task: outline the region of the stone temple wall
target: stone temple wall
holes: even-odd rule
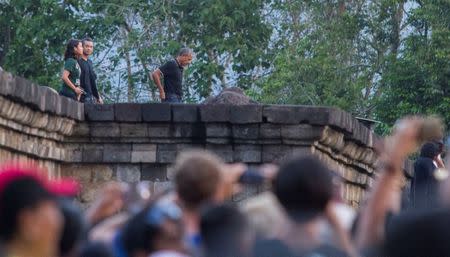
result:
[[[80,199],[83,203],[91,201],[96,190],[104,183],[112,180],[132,182],[141,181],[150,181],[154,191],[168,187],[173,176],[168,168],[175,159],[178,152],[186,149],[197,148],[211,150],[228,162],[243,162],[253,165],[270,162],[278,163],[293,154],[313,153],[326,163],[345,180],[344,198],[355,206],[359,204],[367,187],[372,185],[376,156],[373,150],[373,133],[349,114],[339,109],[323,107],[266,105],[246,105],[236,106],[226,105],[162,104],[136,104],[84,105],[57,95],[52,89],[36,85],[22,78],[13,76],[6,72],[0,72],[0,162],[11,160],[34,161],[47,168],[51,177],[74,176],[84,185]]]

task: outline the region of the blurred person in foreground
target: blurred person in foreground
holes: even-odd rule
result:
[[[205,151],[195,150],[181,153],[178,157],[173,168],[175,175],[175,189],[177,197],[177,201],[183,212],[183,221],[185,229],[187,243],[194,251],[199,250],[201,243],[201,238],[199,233],[201,208],[212,203],[220,203],[224,201],[233,194],[233,183],[237,182],[239,175],[243,173],[246,168],[245,165],[225,165],[222,160],[212,153]]]
[[[402,189],[404,184],[404,175],[403,166],[406,159],[409,155],[415,152],[420,143],[426,141],[438,138],[442,138],[443,130],[441,125],[437,122],[431,123],[426,121],[433,119],[416,116],[402,118],[397,122],[391,135],[384,139],[384,143],[378,145],[376,149],[379,155],[378,168],[377,167],[378,176],[373,186],[368,195],[366,205],[361,208],[360,218],[357,224],[355,242],[358,249],[364,251],[370,249],[382,249],[383,244],[386,246],[390,237],[386,233],[387,229],[393,226],[395,218],[400,214]],[[417,234],[422,234],[421,224],[412,229]],[[379,256],[384,253],[377,252],[375,256]],[[415,249],[420,245],[414,245],[411,250]],[[427,217],[419,215],[421,219]],[[416,256],[416,253],[408,256]]]
[[[178,156],[171,171],[175,174],[174,177],[176,196],[174,201],[181,207],[183,216],[182,218],[185,230],[185,240],[187,244],[194,253],[198,253],[201,247],[200,222],[201,211],[203,207],[213,204],[220,204],[230,198],[241,189],[241,183],[258,184],[270,181],[276,172],[276,167],[272,165],[264,165],[258,168],[258,172],[253,171],[244,164],[240,163],[232,164],[226,164],[216,155],[208,151],[200,150],[191,150],[182,153]]]
[[[78,189],[78,185],[72,180],[51,181],[42,176],[42,171],[38,171],[36,167],[26,167],[19,165],[12,165],[1,168],[0,173],[0,236],[2,252],[0,256],[12,257],[16,256],[37,257],[55,257],[59,255],[58,246],[61,238],[64,221],[63,216],[57,202],[57,197],[62,196],[75,195]]]
[[[435,176],[435,172],[438,168],[436,161],[443,162],[440,158],[441,150],[440,152],[440,147],[437,143],[433,142],[426,142],[421,148],[420,155],[414,163],[414,176],[411,183],[411,197],[414,208],[432,208],[437,206],[438,202],[438,193],[439,181],[437,177]]]
[[[116,235],[113,241],[113,249],[116,257],[188,257],[188,252],[184,242],[184,229],[182,221],[182,214],[181,210],[174,202],[167,198],[160,198],[151,203],[128,220],[122,229]]]
[[[207,207],[202,211],[200,226],[202,238],[203,257],[233,257],[237,256],[242,257],[247,257],[251,256],[253,241],[254,243],[254,234],[249,225],[248,218],[235,207],[231,205],[223,204],[219,205],[214,205]]]
[[[260,240],[256,242],[253,255],[257,257],[282,256],[313,256],[317,254],[324,256],[344,256],[353,255],[353,250],[350,244],[349,238],[337,222],[332,210],[334,209],[332,201],[333,194],[332,175],[330,170],[316,158],[311,156],[304,156],[291,159],[282,165],[273,183],[273,189],[274,193],[289,217],[289,224],[283,234],[278,239],[266,240]],[[320,225],[323,218],[329,219],[331,224],[335,225],[335,235],[341,243],[341,249],[339,249],[323,243],[320,238]]]

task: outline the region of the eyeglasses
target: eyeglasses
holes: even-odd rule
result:
[[[166,218],[176,221],[180,220],[182,215],[182,211],[181,210],[177,205],[170,201],[159,201],[152,207],[148,210],[146,218],[146,221],[148,225],[157,226],[163,225],[162,224]]]

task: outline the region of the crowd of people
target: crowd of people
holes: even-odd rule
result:
[[[358,209],[350,208],[342,197],[342,179],[321,161],[312,155],[296,156],[277,165],[269,164],[251,169],[242,163],[227,164],[211,152],[195,150],[180,153],[171,168],[174,174],[173,187],[161,192],[152,192],[142,183],[128,185],[112,182],[104,186],[88,208],[84,210],[77,204],[76,198],[80,186],[72,179],[48,180],[37,167],[17,163],[5,166],[0,170],[0,256],[9,257],[183,257],[193,256],[214,257],[235,257],[356,256],[450,256],[450,180],[446,177],[445,165],[441,158],[444,149],[440,140],[423,143],[419,140],[424,122],[422,118],[410,117],[401,120],[390,136],[376,147],[379,157],[375,181],[367,193],[366,199]],[[402,207],[404,180],[403,163],[422,145],[421,153],[416,163],[417,167],[427,167],[425,173],[417,168],[413,184],[414,204],[407,208]],[[243,184],[264,185],[268,190],[237,203],[229,200],[241,189]],[[436,175],[436,168],[442,168]]]

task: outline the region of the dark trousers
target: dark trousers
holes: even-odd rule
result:
[[[167,103],[182,103],[182,101],[181,96],[174,94],[166,94],[166,98],[163,100],[162,101],[162,102]]]
[[[90,104],[95,104],[97,103],[95,98],[91,95],[87,93],[85,93],[81,95],[80,102]]]

